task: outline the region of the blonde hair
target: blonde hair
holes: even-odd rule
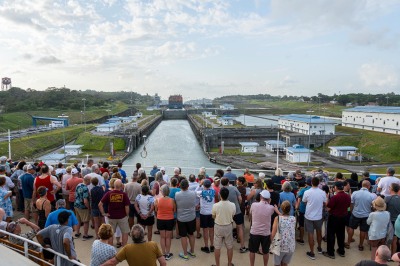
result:
[[[122,177],[120,173],[118,172],[114,172],[111,176],[111,178],[122,179]]]
[[[99,237],[103,240],[107,240],[111,238],[114,234],[112,226],[108,224],[103,224],[99,227],[98,232]]]
[[[143,187],[144,186],[148,186],[148,181],[145,179],[144,178],[141,182],[141,186]]]
[[[114,184],[117,179],[118,178],[111,178],[110,182],[109,183],[110,188],[114,189]]]
[[[282,169],[278,168],[275,170],[275,175],[278,176],[283,176],[283,172]]]

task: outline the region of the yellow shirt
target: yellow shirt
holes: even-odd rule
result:
[[[157,266],[157,259],[162,256],[162,254],[156,242],[151,241],[149,242],[145,242],[137,244],[137,243],[132,244],[128,244],[121,249],[116,255],[116,259],[120,262],[127,260],[128,264],[129,265],[152,266]]]
[[[212,211],[212,215],[215,219],[215,223],[219,225],[228,225],[233,223],[233,216],[234,216],[236,212],[236,208],[235,204],[227,200],[222,202],[222,200],[217,203],[213,205]]]

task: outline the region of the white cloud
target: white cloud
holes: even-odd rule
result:
[[[366,87],[385,88],[392,87],[400,86],[398,72],[393,66],[380,64],[376,63],[366,63],[361,66],[359,70],[359,77]]]

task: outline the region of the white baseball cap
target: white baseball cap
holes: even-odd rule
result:
[[[270,192],[268,190],[264,190],[260,193],[261,197],[263,197],[265,199],[270,199]]]

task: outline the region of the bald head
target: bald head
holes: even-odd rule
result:
[[[362,187],[369,189],[371,184],[368,180],[364,180],[362,183]]]
[[[87,174],[84,178],[84,180],[83,180],[85,185],[89,185],[91,181],[91,177],[88,175]]]
[[[387,246],[386,245],[383,245],[379,246],[376,252],[376,259],[378,259],[382,262],[387,262],[390,258],[391,260],[391,252]]]
[[[119,179],[118,179],[114,182],[114,186],[116,190],[121,190],[122,188],[122,181]]]

